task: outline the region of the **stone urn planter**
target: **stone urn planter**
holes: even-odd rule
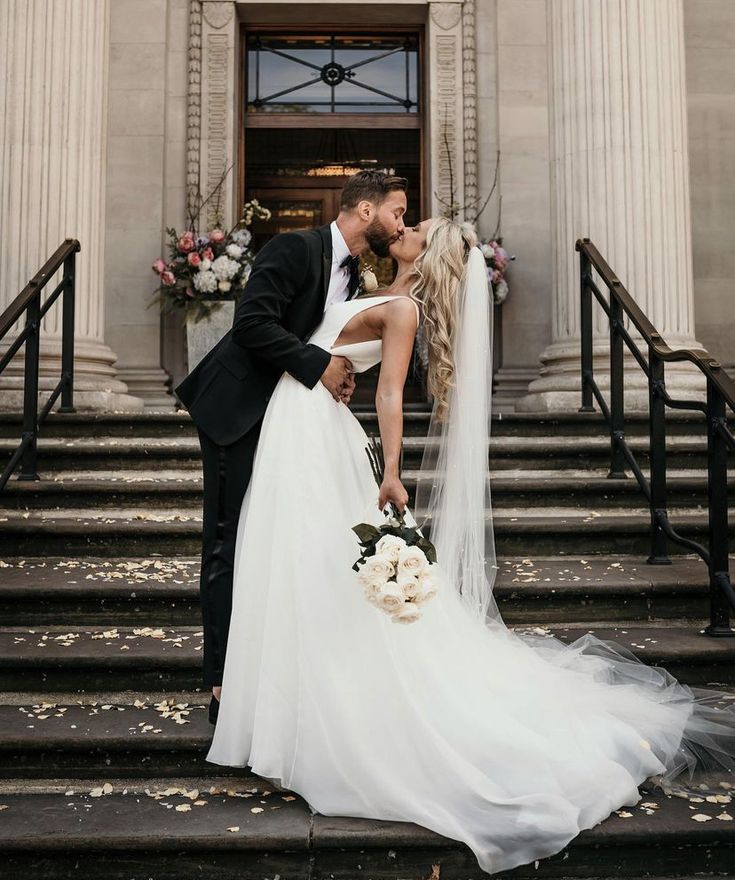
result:
[[[221,304],[211,312],[210,316],[194,322],[193,317],[187,317],[186,325],[188,368],[190,372],[231,328],[233,323],[235,304],[234,300],[224,301],[218,300]]]

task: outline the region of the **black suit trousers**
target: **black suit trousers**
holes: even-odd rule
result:
[[[198,429],[203,463],[203,536],[200,583],[200,593],[203,629],[203,687],[221,686],[232,605],[234,558],[238,521],[243,499],[251,477],[255,452],[262,423],[262,417],[255,426],[233,443],[222,447]]]

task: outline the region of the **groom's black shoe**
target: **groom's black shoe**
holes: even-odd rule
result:
[[[212,694],[209,706],[208,712],[209,722],[214,725],[216,725],[218,715],[219,705],[219,700]]]

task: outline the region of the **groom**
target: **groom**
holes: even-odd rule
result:
[[[336,221],[316,229],[285,232],[271,239],[256,256],[247,285],[237,305],[232,328],[174,390],[197,426],[203,461],[203,539],[200,587],[203,627],[203,684],[213,692],[209,708],[209,722],[216,723],[231,611],[235,545],[240,508],[251,476],[256,446],[269,397],[284,371],[312,389],[320,380],[336,400],[348,403],[354,388],[351,362],[305,342],[317,327],[327,306],[350,298],[358,287],[358,256],[369,248],[379,256],[388,256],[388,247],[403,235],[407,180],[383,172],[367,170],[351,176],[341,192],[341,209]]]

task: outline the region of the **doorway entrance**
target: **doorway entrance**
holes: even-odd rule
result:
[[[423,117],[421,78],[421,33],[396,29],[387,33],[266,30],[243,30],[243,93],[245,97],[241,141],[241,202],[255,198],[272,213],[269,221],[257,221],[252,228],[256,250],[277,233],[327,224],[338,215],[340,191],[349,176],[365,168],[384,169],[408,178],[406,225],[417,223],[423,215]],[[389,284],[394,274],[393,260],[369,255],[362,260],[374,268],[381,284]],[[355,406],[372,403],[377,372],[361,377],[354,400]],[[422,381],[413,375],[406,389],[406,399],[418,404],[425,399]]]

